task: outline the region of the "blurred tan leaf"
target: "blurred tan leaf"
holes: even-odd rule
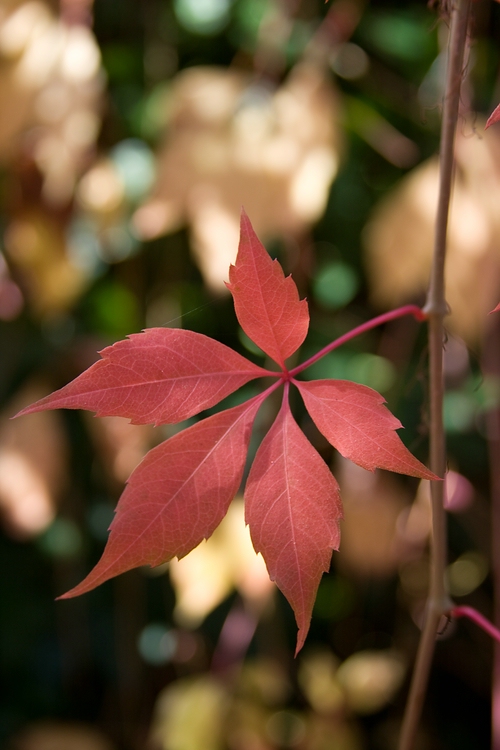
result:
[[[170,101],[170,126],[166,143],[160,152],[157,183],[149,198],[135,214],[135,227],[140,236],[149,239],[174,230],[184,223],[190,224],[194,253],[207,284],[216,291],[223,291],[229,263],[234,261],[238,240],[238,229],[241,206],[245,207],[259,236],[298,235],[320,217],[325,208],[329,187],[337,172],[339,157],[339,139],[337,126],[338,96],[319,66],[303,63],[295,66],[282,86],[273,92],[266,84],[253,82],[248,74],[231,69],[196,67],[180,72],[172,86]]]
[[[27,419],[9,420],[27,400],[38,398],[47,392],[36,384],[22,390],[8,406],[0,418],[0,513],[7,532],[16,538],[27,539],[38,534],[50,525],[55,516],[57,501],[68,480],[67,473],[67,446],[59,415],[53,411],[30,415]]]
[[[94,164],[82,178],[78,187],[77,196],[83,209],[87,212],[109,221],[121,216],[125,194],[124,186],[116,169],[111,160],[103,158]]]
[[[446,269],[447,299],[451,308],[451,315],[446,321],[446,325],[471,345],[481,339],[488,313],[498,301],[500,282],[500,217],[497,198],[500,188],[500,135],[493,129],[483,134],[481,122],[474,121],[474,125],[462,124],[457,133],[456,149],[457,169],[450,216],[448,250]],[[433,246],[434,226],[438,189],[438,159],[431,159],[412,171],[376,209],[365,232],[365,255],[373,302],[381,308],[393,307],[412,299],[422,299],[428,284]]]
[[[127,418],[113,416],[96,419],[86,414],[89,429],[94,439],[98,453],[102,456],[104,466],[109,467],[112,481],[121,485],[125,482],[153,444],[155,432],[151,425],[132,425]]]
[[[100,51],[92,33],[86,26],[77,24],[68,25],[55,16],[50,4],[39,0],[29,0],[14,5],[4,2],[0,9],[0,99],[3,111],[8,113],[0,122],[0,159],[11,162],[23,151],[29,153],[39,168],[44,180],[42,192],[46,201],[57,205],[66,203],[71,197],[77,176],[82,170],[95,143],[100,125],[100,112],[104,81],[100,66]]]
[[[57,723],[48,722],[42,724],[38,724],[24,730],[16,735],[9,746],[9,750],[112,750],[112,745],[100,732],[86,725]]]
[[[48,214],[40,209],[22,211],[8,226],[4,237],[6,252],[10,261],[22,279],[29,303],[35,313],[44,316],[49,316],[62,312],[73,304],[85,288],[88,282],[87,272],[73,263],[66,253],[66,248],[63,227]]]
[[[392,575],[397,569],[399,564],[410,552],[414,554],[425,541],[426,537],[417,544],[413,538],[406,537],[398,531],[400,520],[408,511],[410,500],[397,480],[387,473],[367,471],[346,460],[341,460],[337,471],[342,489],[344,508],[344,518],[340,548],[336,557],[340,565],[352,574],[367,577],[383,577]]]
[[[367,651],[358,652],[349,657],[340,666],[337,672],[338,679],[344,690],[347,702],[353,710],[361,714],[375,713],[384,707],[393,697],[402,684],[406,669],[401,657],[395,652],[390,650],[382,651]]]
[[[339,712],[344,706],[344,694],[337,677],[338,659],[329,651],[323,650],[304,655],[299,668],[299,683],[310,705],[317,713],[326,714]]]

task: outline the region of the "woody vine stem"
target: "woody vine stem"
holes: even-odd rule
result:
[[[433,260],[429,290],[425,309],[429,323],[429,381],[430,403],[430,469],[439,476],[444,477],[446,469],[446,454],[443,421],[443,364],[444,318],[447,313],[444,278],[448,220],[454,161],[454,143],[459,111],[460,94],[469,20],[470,0],[456,0],[451,10],[451,23],[446,84],[443,107],[440,154],[440,185],[435,230],[435,238]],[[432,481],[431,487],[432,522],[430,586],[425,618],[404,717],[400,740],[399,750],[412,750],[426,692],[436,638],[443,616],[451,610],[452,606],[445,587],[445,574],[447,542],[444,502],[444,482]]]

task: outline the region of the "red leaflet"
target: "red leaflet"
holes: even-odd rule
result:
[[[99,361],[68,385],[23,410],[20,414],[59,407],[90,409],[100,415],[126,416],[136,424],[178,422],[213,405],[252,379],[272,374],[278,380],[263,393],[242,405],[204,419],[150,451],[132,475],[118,504],[108,543],[100,561],[86,579],[63,597],[74,597],[133,567],[156,564],[185,555],[216,529],[240,485],[254,418],[263,400],[283,382],[285,386],[283,406],[258,451],[245,486],[246,516],[256,550],[262,552],[271,576],[292,605],[299,628],[297,651],[302,646],[309,627],[313,603],[322,573],[329,568],[332,550],[339,548],[341,508],[338,485],[328,468],[293,420],[288,401],[290,382],[298,386],[310,415],[321,432],[342,454],[367,469],[378,467],[430,479],[437,479],[404,446],[395,431],[402,425],[384,406],[384,398],[371,389],[346,381],[297,382],[286,369],[285,360],[304,342],[309,322],[307,303],[300,300],[292,277],[285,278],[280,264],[269,257],[243,211],[238,257],[230,270],[230,286],[240,324],[257,345],[282,366],[281,373],[272,373],[259,367],[217,341],[191,331],[157,328],[136,334],[103,350]],[[307,364],[376,323],[410,313],[420,319],[419,309],[408,305],[360,326],[310,359]],[[294,368],[294,374],[305,369],[305,365]]]
[[[129,478],[126,488],[118,503],[108,542],[100,561],[83,582],[60,598],[69,598],[87,592],[110,578],[138,566],[147,565],[156,566],[175,557],[183,557],[203,540],[211,535],[224,516],[239,487],[244,468],[252,424],[264,397],[260,395],[242,405],[216,414],[179,433],[150,451]]]
[[[379,393],[365,386],[348,381],[338,380],[320,380],[307,382],[293,381],[300,391],[309,414],[318,428],[331,444],[344,456],[365,469],[373,470],[377,467],[414,476],[430,479],[439,479],[411,454],[401,441],[395,430],[403,426],[384,406],[385,400]]]
[[[485,129],[489,128],[492,125],[500,121],[500,104],[499,104],[492,113],[488,119],[485,126]]]
[[[253,463],[245,488],[246,517],[255,549],[263,555],[271,578],[279,587],[293,608],[299,629],[297,651],[302,647],[308,631],[315,597],[322,573],[329,570],[332,550],[338,548],[340,540],[339,520],[342,516],[339,487],[324,461],[309,442],[292,417],[286,396],[276,420],[261,444]]]
[[[236,314],[242,328],[255,343],[283,368],[285,360],[294,353],[303,342],[307,334],[309,323],[307,300],[299,300],[297,288],[291,277],[285,277],[278,261],[272,260],[256,235],[246,214],[242,211],[240,240],[237,258],[234,266],[230,267],[229,275],[230,281],[227,285],[233,295]]]
[[[489,314],[500,311],[500,303],[492,310],[491,310]]]
[[[53,408],[86,409],[97,412],[97,416],[120,416],[129,418],[134,424],[161,424],[181,421],[215,404],[250,380],[271,374],[224,345],[199,333],[179,329],[153,328],[128,338],[102,350],[101,359],[69,384],[21,411],[20,415]]]

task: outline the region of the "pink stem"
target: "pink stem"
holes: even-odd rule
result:
[[[419,321],[425,321],[427,317],[426,313],[419,307],[415,305],[406,305],[376,317],[358,326],[337,339],[325,347],[306,361],[289,371],[288,376],[293,377],[327,354],[353,338],[367,331],[392,320],[408,315],[412,315]]]
[[[454,618],[467,617],[473,621],[495,640],[500,642],[500,630],[493,625],[490,621],[473,608],[468,606],[458,606],[449,611],[449,615]]]
[[[283,403],[284,405],[287,401],[288,403],[289,396],[290,380],[285,380],[284,383]]]

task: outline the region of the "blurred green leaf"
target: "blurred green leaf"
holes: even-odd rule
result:
[[[231,0],[174,0],[174,7],[177,18],[181,25],[186,29],[197,34],[209,36],[217,34],[223,30],[229,21],[229,15],[231,4]]]
[[[313,292],[316,299],[321,305],[327,309],[335,310],[346,305],[353,299],[357,292],[359,287],[359,282],[357,274],[353,267],[345,263],[338,261],[326,265],[318,271],[313,280]]]
[[[105,336],[116,339],[123,338],[128,334],[139,331],[141,326],[138,303],[135,297],[127,288],[117,281],[107,279],[99,283],[89,295],[86,301],[87,318],[93,330]]]
[[[431,55],[434,49],[434,40],[431,33],[434,20],[430,14],[422,13],[420,8],[414,7],[403,9],[393,9],[389,11],[378,11],[374,9],[365,15],[360,25],[360,33],[385,56],[392,56],[408,62],[418,61]]]

